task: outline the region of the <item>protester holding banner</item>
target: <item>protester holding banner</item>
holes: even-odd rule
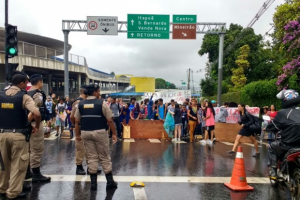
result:
[[[241,129],[236,137],[234,145],[231,151],[227,152],[230,154],[235,154],[236,149],[240,142],[241,138],[245,136],[250,138],[254,145],[255,146],[256,154],[253,155],[253,157],[259,157],[260,153],[259,151],[257,142],[254,136],[254,133],[251,131],[250,126],[254,124],[255,122],[253,118],[250,113],[246,110],[246,108],[244,104],[238,104],[238,110],[240,113],[240,119],[242,119],[238,122],[242,128]]]

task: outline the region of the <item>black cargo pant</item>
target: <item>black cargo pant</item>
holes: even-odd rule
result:
[[[283,149],[280,144],[280,142],[278,139],[270,144],[268,148],[269,156],[269,163],[272,168],[277,168],[278,164],[278,159],[282,159],[286,153],[287,153],[289,149]]]
[[[120,117],[113,117],[113,120],[115,124],[117,131],[117,136],[120,138],[122,138],[121,126]],[[112,130],[110,130],[110,139],[112,136]]]

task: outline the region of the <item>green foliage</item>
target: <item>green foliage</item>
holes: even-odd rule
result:
[[[228,84],[227,88],[231,88],[233,85],[231,81],[232,73],[232,69],[235,69],[237,66],[235,62],[240,53],[239,48],[247,44],[251,50],[249,54],[247,59],[249,63],[249,67],[244,72],[247,81],[246,84],[255,81],[267,79],[271,79],[277,77],[278,64],[274,61],[277,55],[278,54],[272,52],[270,43],[268,48],[266,48],[267,44],[262,43],[262,35],[256,35],[252,28],[247,28],[243,29],[243,27],[239,25],[235,24],[230,24],[230,26],[226,33],[224,40],[224,49],[226,49],[242,32],[243,36],[241,39],[228,54],[224,56],[223,67],[223,79]],[[208,54],[208,58],[211,65],[211,72],[209,78],[217,82],[218,76],[218,63],[213,61],[215,61],[218,59],[219,49],[219,35],[205,35],[202,42],[201,49],[197,52],[201,56]],[[217,90],[213,93],[216,94]]]
[[[300,0],[292,0],[291,3],[285,3],[281,5],[276,8],[276,11],[273,16],[273,20],[275,28],[274,35],[274,39],[281,43],[285,34],[284,26],[290,21],[295,20],[300,16],[300,8],[299,10],[300,4]]]
[[[250,65],[248,61],[247,60],[250,50],[249,46],[248,45],[244,45],[244,46],[240,48],[240,54],[235,62],[237,64],[238,68],[233,68],[232,71],[233,76],[232,74],[231,80],[234,85],[234,87],[230,90],[235,91],[239,91],[246,83],[247,79],[245,76],[245,71],[249,66]]]
[[[161,78],[157,78],[156,80],[155,78],[155,88],[158,89],[176,89],[176,88],[175,84],[171,83],[168,83],[167,85],[167,81]]]
[[[297,82],[298,79],[297,74],[294,74],[289,78],[288,83],[290,89],[293,89],[299,92],[300,91],[300,87]]]
[[[115,76],[115,73],[113,72],[111,72],[110,75]]]
[[[254,82],[251,83],[246,85],[241,91],[235,92],[230,92],[222,95],[222,102],[230,102],[243,103],[250,106],[257,107],[270,106],[271,104],[275,104],[275,105],[279,110],[281,107],[281,102],[276,97],[277,93],[278,93],[276,85],[276,79],[272,79],[270,80],[266,80]],[[215,96],[208,96],[202,97],[205,99],[214,100],[218,99],[217,98],[216,94]]]
[[[217,84],[213,79],[209,78],[205,78],[207,79],[202,79],[200,83],[200,85],[202,89],[202,94],[205,96],[210,96],[214,95],[217,87]]]
[[[250,106],[259,106],[257,107],[269,106],[274,103],[277,107],[280,107],[280,100],[277,99],[276,96],[278,92],[276,84],[277,79],[272,79],[270,80],[265,80],[253,82],[249,84],[248,84],[242,89],[241,94],[241,102],[246,104]]]

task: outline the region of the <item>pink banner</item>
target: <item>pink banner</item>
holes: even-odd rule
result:
[[[226,119],[226,123],[236,123],[240,120],[240,116],[239,112],[237,108],[227,108],[228,113],[228,117]],[[259,117],[260,108],[258,107],[247,107],[248,112],[252,115],[258,117]],[[216,123],[220,117],[220,107],[216,107],[214,108],[216,113],[215,119]]]

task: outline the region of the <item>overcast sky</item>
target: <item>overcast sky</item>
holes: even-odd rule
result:
[[[127,14],[170,14],[170,20],[173,14],[197,14],[197,22],[226,22],[228,28],[230,23],[236,23],[245,26],[247,26],[266,0],[253,0],[249,1],[241,0],[160,0],[87,0],[9,0],[9,23],[18,26],[18,30],[41,35],[61,40],[63,40],[62,25],[62,20],[86,20],[86,16],[118,16],[119,21],[127,21]],[[89,36],[84,32],[70,32],[69,42],[72,46],[71,53],[85,56],[90,67],[109,73],[113,71],[117,74],[132,74],[136,76],[145,76],[159,78],[163,78],[180,86],[180,80],[187,81],[187,69],[190,68],[194,71],[194,77],[195,85],[199,85],[200,79],[204,77],[204,70],[207,56],[200,57],[197,53],[200,48],[203,37],[200,33],[197,36],[197,40],[188,41],[178,40],[153,40],[127,39],[127,33],[121,33],[117,36]],[[253,27],[256,33],[264,35],[271,27],[272,17],[276,7],[284,2],[284,0],[276,0],[273,4],[255,24]],[[4,25],[4,0],[0,1],[0,24]],[[200,73],[195,72],[201,69]]]

